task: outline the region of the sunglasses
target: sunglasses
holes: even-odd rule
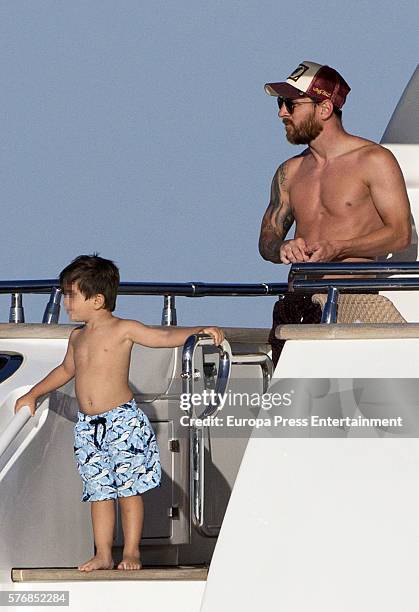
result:
[[[296,106],[310,103],[311,104],[317,104],[317,102],[313,100],[307,101],[298,101],[293,99],[280,97],[277,97],[277,101],[279,110],[281,110],[281,109],[284,104],[289,114],[292,114]]]

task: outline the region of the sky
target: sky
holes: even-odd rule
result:
[[[255,0],[170,1],[111,0],[0,0],[1,152],[1,241],[0,280],[56,278],[60,270],[79,254],[95,252],[118,263],[123,281],[281,282],[286,279],[288,268],[261,260],[257,247],[260,223],[267,205],[271,179],[278,165],[301,149],[286,142],[282,124],[277,118],[276,100],[264,94],[263,83],[284,80],[303,59],[334,66],[353,88],[344,107],[343,122],[349,132],[379,141],[397,103],[418,62],[418,38],[419,6],[416,0],[321,1],[297,0],[290,2]],[[177,303],[178,324],[214,324],[269,328],[274,298],[178,298]],[[160,322],[163,297],[120,297],[116,314],[155,324]],[[47,296],[24,296],[27,322],[40,322]],[[0,296],[0,320],[8,321],[9,296]]]

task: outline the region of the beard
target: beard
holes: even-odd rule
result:
[[[316,138],[322,132],[323,128],[322,124],[318,121],[316,121],[314,111],[313,114],[307,119],[301,122],[299,126],[292,125],[292,123],[288,120],[283,120],[286,127],[286,138],[291,144],[300,145],[304,145],[308,144]]]

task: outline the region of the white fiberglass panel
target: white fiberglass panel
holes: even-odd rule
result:
[[[376,431],[364,438],[339,435],[333,438],[309,437],[262,436],[255,430],[246,450],[230,501],[212,561],[202,608],[202,612],[216,612],[232,599],[239,612],[252,612],[256,609],[289,612],[331,612],[412,611],[417,608],[417,567],[419,560],[419,447],[418,440]],[[287,341],[275,374],[275,379],[365,379],[418,378],[419,339],[387,340],[341,340]]]
[[[376,378],[384,377],[405,378],[415,378],[419,376],[419,338],[406,338],[402,339],[316,340],[287,340],[275,373],[275,377],[288,378],[365,378],[369,377]]]
[[[412,611],[417,608],[417,567],[419,560],[419,489],[417,485],[419,469],[419,446],[416,439],[279,439],[253,438],[249,443],[231,499],[210,569],[202,612],[213,612],[225,608],[226,602],[234,600],[235,607],[242,612],[258,610],[279,610],[283,612],[331,612]]]

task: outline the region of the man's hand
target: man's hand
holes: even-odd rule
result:
[[[27,406],[30,408],[31,415],[33,416],[35,415],[36,405],[36,399],[29,393],[26,394],[17,399],[14,410],[15,414],[19,411],[22,407]]]
[[[310,261],[309,257],[309,253],[306,242],[303,238],[298,238],[286,241],[281,245],[280,250],[280,258],[281,262],[285,264],[296,263],[302,263]]]
[[[202,328],[199,333],[201,333],[209,335],[213,338],[214,342],[217,346],[221,345],[225,337],[224,334],[223,330],[217,327],[205,327],[207,328]]]
[[[333,242],[325,240],[321,240],[307,245],[307,250],[310,256],[306,261],[311,263],[320,262],[325,262],[336,261],[340,253],[340,250],[337,242]]]

